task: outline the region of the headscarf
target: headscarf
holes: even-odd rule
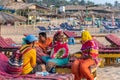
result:
[[[93,39],[92,38],[92,37],[90,33],[88,32],[90,31],[85,30],[83,32],[82,30],[81,39],[84,43],[85,42]]]
[[[58,31],[54,34],[53,38],[53,42],[54,44],[57,40],[58,35],[62,34],[64,32],[60,31]]]

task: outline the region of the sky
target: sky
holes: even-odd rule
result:
[[[88,1],[92,1],[98,4],[98,3],[102,3],[103,4],[107,2],[110,3],[114,4],[115,1],[118,1],[120,4],[120,0],[90,0]],[[89,0],[85,0],[87,1]]]
[[[97,4],[103,4],[107,2],[110,3],[114,4],[115,1],[118,1],[120,4],[120,0],[84,0],[87,1],[92,1],[96,3]],[[69,1],[71,0],[67,0]],[[80,1],[82,0],[78,0]]]

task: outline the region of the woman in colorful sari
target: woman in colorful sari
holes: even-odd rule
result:
[[[82,54],[81,58],[74,61],[74,64],[73,62],[71,69],[72,67],[72,72],[75,76],[75,80],[81,80],[82,78],[86,78],[88,80],[94,80],[93,74],[92,76],[91,73],[89,69],[90,66],[97,64],[98,51],[98,47],[97,46],[92,39],[91,35],[90,34],[87,30],[84,30],[81,35],[81,39],[82,47],[81,48]]]
[[[51,55],[49,56],[43,56],[42,59],[45,63],[46,61],[47,67],[47,69],[50,73],[53,66],[54,67],[56,65],[61,66],[67,64],[69,60],[68,57],[69,53],[68,55],[68,47],[67,42],[66,44],[63,40],[63,35],[62,31],[57,31],[59,32],[56,32],[53,38],[53,41],[51,45],[50,44],[51,51]]]

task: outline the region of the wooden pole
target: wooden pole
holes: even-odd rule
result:
[[[0,37],[2,33],[1,29],[1,25],[3,24],[0,24]]]

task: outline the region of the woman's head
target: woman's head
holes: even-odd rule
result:
[[[41,32],[40,34],[39,32],[39,41],[44,42],[45,42],[47,37],[45,32]]]
[[[63,32],[61,31],[57,31],[54,36],[53,39],[54,37],[54,41],[58,41],[63,42]]]
[[[90,33],[88,32],[90,31],[85,30],[83,31],[82,31],[81,35],[81,39],[82,43],[86,42],[87,41],[92,40],[92,37]]]

